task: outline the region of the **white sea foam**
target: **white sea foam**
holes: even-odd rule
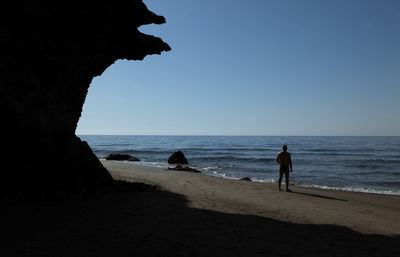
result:
[[[168,163],[164,162],[154,162],[142,160],[143,161],[136,162],[132,162],[126,161],[126,163],[137,165],[147,166],[149,167],[164,168],[164,169],[168,168]]]
[[[344,187],[336,186],[328,186],[312,184],[302,182],[298,183],[294,182],[289,184],[301,187],[315,188],[322,189],[330,190],[345,191],[355,192],[368,193],[379,194],[396,195],[400,195],[400,191],[389,190],[385,190],[368,188],[359,187],[343,186]],[[252,177],[252,181],[262,182],[267,183],[277,183],[277,179],[253,179]],[[282,180],[282,184],[286,184],[283,182]]]
[[[306,187],[315,188],[331,190],[346,191],[356,192],[367,193],[379,194],[394,195],[399,195],[400,197],[400,191],[388,190],[374,189],[370,188],[356,187],[344,186],[346,187],[325,186],[321,185],[305,184],[300,184],[297,186]]]

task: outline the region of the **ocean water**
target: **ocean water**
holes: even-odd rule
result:
[[[111,153],[129,154],[143,160],[132,165],[143,165],[167,168],[167,159],[173,152],[179,150],[183,151],[190,164],[204,174],[223,178],[234,179],[249,177],[253,180],[263,182],[277,182],[279,164],[274,159],[284,143],[288,145],[288,150],[292,155],[293,164],[292,183],[299,186],[387,194],[400,195],[400,137],[308,137],[295,136],[291,137],[283,136],[140,136],[80,135],[81,139],[88,142],[96,155],[101,158]]]

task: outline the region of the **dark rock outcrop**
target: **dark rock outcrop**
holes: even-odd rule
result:
[[[136,162],[141,160],[137,158],[127,154],[110,154],[104,158],[107,160],[117,160],[122,161],[124,160],[128,161],[132,161]]]
[[[168,170],[186,171],[188,172],[201,173],[200,171],[194,168],[189,167],[180,165],[178,165],[174,167],[168,167]]]
[[[171,164],[188,164],[188,162],[182,151],[176,151],[178,152],[174,152],[168,159],[168,163]]]
[[[141,0],[124,1],[120,0],[108,1],[80,1],[76,0],[64,1],[23,0],[3,2],[0,9],[0,86],[0,115],[2,120],[1,133],[1,147],[6,152],[3,157],[0,182],[0,200],[8,195],[47,195],[54,196],[112,184],[112,178],[93,153],[86,142],[82,142],[74,133],[79,119],[88,89],[93,77],[101,75],[103,71],[118,59],[141,60],[148,54],[158,54],[171,49],[161,39],[141,33],[137,28],[145,24],[163,24],[165,19],[150,12]],[[23,159],[14,153],[24,152]]]

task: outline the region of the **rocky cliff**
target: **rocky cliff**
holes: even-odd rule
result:
[[[46,195],[51,197],[68,192],[76,192],[111,183],[112,178],[102,166],[86,143],[81,141],[75,134],[76,127],[88,89],[93,77],[101,75],[103,71],[118,59],[141,60],[148,54],[158,54],[171,49],[161,39],[139,32],[137,28],[145,24],[163,24],[165,19],[150,12],[141,0],[85,1],[74,0],[62,1],[21,0],[2,3],[0,9],[0,86],[1,141],[2,155],[0,184],[2,199],[12,195]]]

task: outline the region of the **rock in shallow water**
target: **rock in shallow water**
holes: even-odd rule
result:
[[[182,151],[176,151],[178,152],[174,152],[168,159],[168,163],[171,164],[188,164],[188,162]]]
[[[253,181],[248,177],[244,177],[239,180],[248,181]]]

